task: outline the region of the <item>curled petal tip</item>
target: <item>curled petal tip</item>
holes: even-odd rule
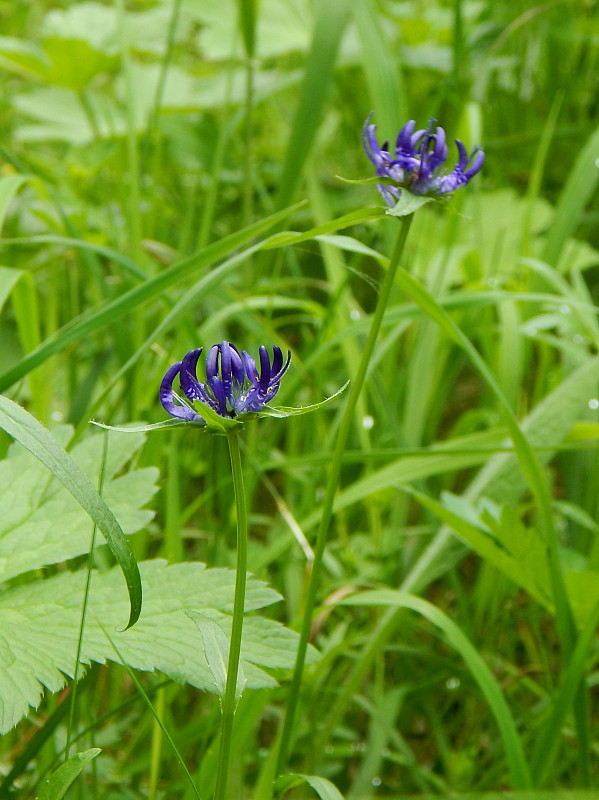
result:
[[[482,167],[484,163],[485,159],[485,153],[480,147],[474,148],[474,150],[470,158],[470,166],[465,172],[465,174],[469,179],[478,173]]]

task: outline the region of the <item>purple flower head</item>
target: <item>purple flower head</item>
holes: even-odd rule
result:
[[[203,424],[204,420],[194,407],[194,400],[207,405],[221,417],[232,419],[245,412],[258,412],[274,398],[279,388],[281,379],[288,368],[291,357],[290,351],[284,364],[281,348],[273,346],[272,363],[266,347],[259,346],[259,369],[253,358],[245,351],[239,352],[235,346],[227,341],[211,347],[206,358],[206,381],[200,382],[197,376],[197,364],[203,348],[196,349],[187,353],[181,362],[174,364],[166,373],[161,383],[159,395],[162,405],[171,416],[187,421]],[[174,393],[173,382],[179,374],[181,395]]]
[[[433,128],[434,119],[430,121],[427,129],[415,130],[415,121],[411,120],[404,125],[397,136],[394,155],[390,153],[388,140],[379,146],[376,136],[376,125],[370,123],[371,113],[363,126],[362,139],[365,152],[375,167],[377,176],[391,179],[397,184],[377,184],[377,188],[387,204],[392,207],[396,205],[403,189],[417,196],[448,195],[465,185],[481,170],[486,155],[481,148],[476,146],[469,157],[461,140],[455,140],[458,152],[458,161],[451,172],[444,172],[448,155],[445,131],[440,127]]]

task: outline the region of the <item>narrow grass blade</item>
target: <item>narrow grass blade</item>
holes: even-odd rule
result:
[[[309,785],[315,792],[321,800],[344,800],[343,796],[335,786],[327,779],[319,776],[296,773],[290,773],[283,776],[277,781],[276,786],[279,791],[285,792],[290,789],[305,784]]]
[[[27,177],[22,175],[7,175],[0,180],[0,229],[2,228],[8,207],[11,201],[23,184],[27,181]]]
[[[53,773],[49,779],[44,782],[39,792],[36,796],[36,800],[62,800],[72,783],[80,774],[86,765],[92,761],[102,751],[98,748],[93,748],[88,750],[74,755],[65,762]]]
[[[487,701],[500,730],[504,746],[513,788],[526,789],[532,786],[529,770],[526,759],[513,717],[497,681],[493,674],[474,646],[457,625],[437,607],[422,599],[404,592],[393,590],[376,590],[347,597],[340,602],[344,605],[375,605],[410,609],[423,616],[439,629],[447,640],[460,654]]]
[[[4,304],[11,293],[15,285],[24,273],[22,270],[8,268],[0,265],[0,312]]]
[[[383,138],[393,137],[408,118],[405,92],[400,62],[395,49],[387,39],[379,11],[374,0],[363,0],[353,5],[352,11],[362,50],[362,62],[371,102],[372,109],[376,109],[376,122],[384,133]]]
[[[556,614],[556,621],[563,652],[568,653],[572,647],[575,637],[574,625],[559,559],[558,542],[553,518],[552,501],[542,467],[496,379],[486,363],[474,346],[443,308],[439,305],[422,284],[406,271],[400,268],[397,274],[397,281],[403,289],[421,308],[427,315],[437,323],[450,339],[459,345],[495,396],[502,411],[517,454],[519,466],[535,498],[547,547],[547,554]]]
[[[281,221],[293,211],[294,207],[285,209],[228,236],[208,246],[199,252],[172,265],[156,276],[133,288],[99,310],[74,320],[47,340],[13,367],[0,376],[0,392],[5,390],[33,369],[53,355],[63,350],[72,342],[87,337],[94,331],[113,322],[142,304],[158,296],[165,290],[171,287],[194,272],[208,267],[259,234]]]
[[[563,735],[563,726],[568,713],[574,702],[584,677],[590,652],[595,640],[597,627],[599,623],[599,603],[594,609],[580,635],[554,700],[550,715],[542,729],[534,750],[531,762],[531,772],[536,786],[542,785],[547,772],[554,760]]]
[[[255,53],[256,39],[257,0],[238,0],[238,11],[239,25],[246,54],[248,58],[253,58]]]
[[[537,406],[522,423],[522,428],[531,446],[537,449],[537,456],[543,464],[548,462],[576,420],[599,378],[599,357],[590,360],[570,375],[545,398]],[[488,460],[464,493],[466,500],[474,501],[484,494],[498,504],[516,503],[527,486],[518,467],[515,453],[499,452]],[[452,566],[465,551],[465,546],[458,544],[449,527],[443,527],[435,537],[421,557],[412,568],[401,588],[411,591],[420,591]],[[539,447],[546,447],[542,452]]]
[[[303,169],[324,114],[325,106],[332,80],[333,71],[342,34],[347,20],[349,3],[345,0],[328,0],[328,2],[315,4],[318,11],[311,48],[308,56],[303,84],[279,184],[276,206],[281,207],[291,202],[299,183]]]
[[[599,127],[593,133],[580,153],[560,195],[542,255],[542,259],[553,266],[557,266],[562,251],[568,237],[572,236],[584,210],[593,195],[599,179],[599,170],[597,166],[597,155],[599,151]]]

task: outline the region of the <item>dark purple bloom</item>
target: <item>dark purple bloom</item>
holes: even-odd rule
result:
[[[170,415],[191,422],[204,423],[204,418],[194,409],[194,401],[198,401],[211,407],[219,416],[232,419],[243,413],[259,411],[274,398],[279,388],[281,379],[289,365],[291,357],[290,351],[284,364],[281,348],[273,346],[272,364],[266,347],[259,346],[259,369],[251,356],[245,351],[239,352],[235,346],[226,341],[212,347],[206,358],[206,382],[198,381],[196,370],[202,347],[187,353],[181,362],[174,364],[166,373],[161,383],[159,396],[163,406]],[[173,382],[178,374],[182,395],[177,395],[173,389]]]
[[[474,175],[479,172],[486,156],[480,147],[475,147],[469,158],[465,147],[460,140],[455,140],[458,152],[458,161],[451,172],[443,174],[448,155],[445,131],[440,127],[433,128],[434,119],[430,121],[427,129],[415,130],[415,121],[411,120],[403,126],[397,137],[394,156],[390,153],[388,140],[379,146],[376,136],[376,125],[370,123],[371,113],[363,126],[362,139],[365,152],[375,167],[377,176],[391,179],[398,184],[377,184],[379,191],[388,205],[395,206],[403,188],[416,196],[447,195],[467,184]]]

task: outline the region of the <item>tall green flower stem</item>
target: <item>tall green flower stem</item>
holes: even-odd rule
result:
[[[403,252],[413,215],[409,214],[400,218],[401,225],[399,233],[380,293],[370,329],[356,374],[352,378],[349,394],[339,428],[329,468],[321,518],[314,550],[314,558],[309,582],[301,632],[294,672],[291,683],[279,749],[278,766],[279,775],[286,768],[292,736],[306,656],[327,538],[333,515],[333,507],[339,479],[343,455],[350,430],[354,422],[354,414],[364,383],[394,283],[396,274]]]
[[[248,534],[248,517],[237,429],[230,429],[226,432],[229,450],[237,515],[237,550],[236,573],[233,614],[225,690],[222,706],[222,717],[219,755],[214,800],[224,800],[225,796],[229,769],[230,750],[234,716],[237,699],[237,683],[241,646],[246,586]]]

